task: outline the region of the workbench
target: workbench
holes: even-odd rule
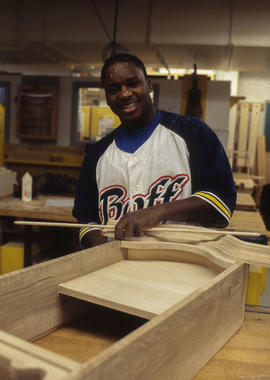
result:
[[[27,219],[34,220],[66,222],[76,222],[76,219],[72,215],[72,207],[60,207],[47,205],[48,201],[59,200],[60,202],[65,200],[68,198],[61,196],[49,196],[41,195],[28,202],[23,202],[20,198],[16,198],[10,195],[6,196],[0,197],[0,217],[8,217],[17,218],[23,220]],[[32,227],[27,225],[28,226],[24,226],[24,267],[32,265],[32,253],[31,249],[32,239]]]
[[[224,346],[195,377],[194,380],[265,380],[270,379],[270,307],[246,306],[243,326]]]
[[[24,202],[20,199],[12,196],[8,196],[0,197],[0,216],[17,218],[22,219],[26,219],[48,221],[71,222],[76,222],[76,219],[72,215],[72,207],[63,207],[47,206],[46,204],[48,200],[55,200],[53,199],[65,200],[66,198],[62,196],[49,196],[41,195],[29,202]],[[259,212],[255,210],[249,211],[236,210],[233,215],[229,228],[231,230],[244,230],[254,232],[258,232],[262,234],[266,234],[265,225]],[[24,226],[24,231],[25,237],[24,241],[25,257],[25,266],[28,266],[32,264],[31,248],[31,226]]]

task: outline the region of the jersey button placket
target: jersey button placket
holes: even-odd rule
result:
[[[135,171],[136,171],[136,165],[138,161],[137,157],[134,154],[130,159],[128,167],[129,183],[130,205],[130,210],[133,211],[134,205],[133,196],[134,196],[136,191],[136,187],[137,187],[133,180]],[[134,191],[135,190],[135,193]]]

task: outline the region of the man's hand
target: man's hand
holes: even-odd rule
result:
[[[164,207],[160,206],[155,206],[144,209],[142,209],[123,215],[115,226],[115,238],[120,240],[125,237],[136,236],[142,236],[144,228],[151,228],[161,223],[164,219],[163,211]]]
[[[185,199],[169,202],[143,209],[138,210],[127,214],[121,217],[115,227],[115,238],[120,240],[126,237],[137,236],[143,236],[143,229],[154,227],[167,220],[179,222],[183,222],[205,224],[211,223],[212,221],[216,220],[219,213],[211,205],[197,197],[190,197]]]

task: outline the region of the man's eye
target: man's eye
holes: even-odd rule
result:
[[[108,93],[111,94],[115,94],[117,92],[117,88],[116,87],[112,87],[108,89]]]
[[[128,85],[129,87],[133,87],[134,88],[139,86],[140,82],[136,80],[136,81],[129,82]]]

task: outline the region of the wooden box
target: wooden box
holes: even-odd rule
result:
[[[232,252],[237,250],[237,239],[227,236],[217,241],[200,244],[185,244],[169,242],[139,241],[141,242],[115,241],[4,275],[0,277],[0,379],[106,380],[132,379],[158,380],[191,379],[210,359],[242,326],[248,265],[233,258]],[[117,319],[122,327],[126,327],[125,318],[138,318],[130,331],[126,331],[121,338],[104,350],[83,363],[69,358],[80,354],[79,338],[83,336],[83,332],[79,330],[78,337],[67,356],[55,352],[61,352],[62,347],[50,351],[41,347],[40,342],[47,337],[48,346],[53,346],[54,335],[62,327],[81,318],[93,325],[100,319],[102,326],[98,326],[98,332],[93,332],[94,339],[98,339],[98,334],[104,335]],[[72,282],[90,274],[91,279],[84,290]],[[108,318],[97,318],[93,324],[90,320],[98,311],[109,310]],[[224,256],[220,255],[222,245],[229,247]],[[158,267],[159,275],[155,278],[153,265]],[[179,287],[181,280],[184,285],[184,293]],[[178,276],[174,269],[178,266],[180,271]],[[247,245],[247,252],[251,243],[242,243]],[[174,271],[170,275],[171,263]],[[65,335],[61,344],[68,339]],[[132,317],[128,314],[133,314],[140,317]],[[115,309],[121,311],[109,311]]]

